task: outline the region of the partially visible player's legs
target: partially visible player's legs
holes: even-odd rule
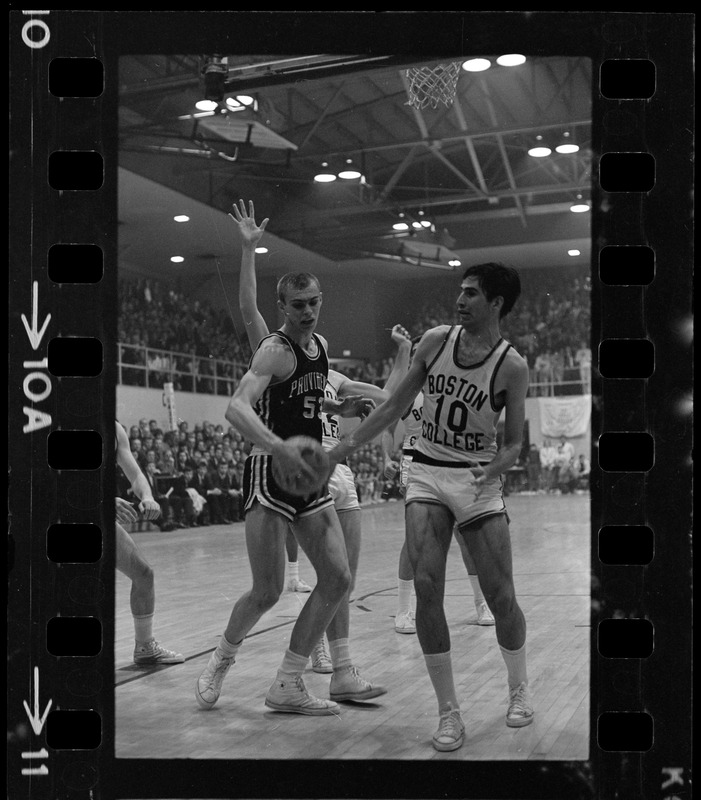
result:
[[[333,673],[330,685],[330,696],[332,700],[367,700],[384,694],[387,690],[380,686],[374,685],[361,677],[351,658],[349,636],[350,615],[349,600],[351,588],[354,584],[359,558],[361,534],[360,518],[361,510],[357,509],[339,514],[332,508],[325,512],[332,518],[340,531],[344,562],[348,565],[349,585],[344,597],[326,628],[329,644]],[[314,565],[316,556],[314,551],[324,544],[317,531],[312,530],[311,535],[299,531],[301,519],[295,527],[301,546]],[[303,611],[306,610],[314,596],[313,592]],[[317,568],[317,576],[322,574]]]
[[[513,577],[511,541],[508,523],[504,514],[498,514],[473,525],[461,528],[461,532],[467,537],[468,547],[477,568],[485,598],[495,618],[497,639],[507,668],[510,701],[506,722],[511,727],[518,727],[529,724],[533,718],[533,710],[529,692],[526,658],[526,620],[516,598]]]
[[[454,750],[460,747],[464,738],[464,726],[462,721],[453,678],[449,631],[444,610],[444,596],[447,553],[450,545],[454,520],[452,514],[444,507],[436,504],[413,501],[406,504],[406,520],[407,550],[413,570],[417,604],[416,621],[417,633],[429,675],[438,701],[439,727],[433,737],[433,746],[440,751]]]
[[[475,563],[470,554],[465,540],[456,526],[454,529],[455,538],[458,543],[463,561],[466,568],[473,592],[474,602],[477,613],[477,621],[478,625],[487,626],[493,626],[495,622],[494,618],[485,600],[481,587]]]
[[[407,550],[406,538],[400,552],[398,568],[398,581],[397,608],[395,618],[395,631],[404,634],[416,634],[415,613],[413,608],[414,592],[413,571]]]
[[[148,563],[132,538],[119,523],[115,521],[116,547],[116,567],[131,580],[130,605],[135,627],[135,642],[134,659],[135,663],[152,664],[164,664],[181,663],[185,660],[182,655],[161,647],[155,640],[153,634],[153,622],[155,607],[155,585],[153,569]]]
[[[287,587],[288,591],[307,593],[312,592],[312,587],[302,580],[299,576],[298,544],[292,532],[288,530],[286,535],[285,544],[288,562],[287,567],[287,572],[288,576]]]
[[[205,669],[198,679],[195,693],[198,704],[205,709],[211,709],[219,698],[224,678],[234,662],[246,635],[264,614],[277,603],[284,585],[285,563],[285,538],[289,531],[289,522],[285,517],[256,503],[247,513],[245,525],[246,546],[252,575],[252,587],[235,602],[226,628]],[[333,612],[334,595],[332,579],[328,579],[309,597],[310,609],[305,605],[293,629],[290,645],[278,675],[282,672],[286,676],[279,680],[283,695],[288,688],[292,695],[285,700],[265,702],[278,710],[290,710],[290,703],[296,702],[300,713],[314,714],[329,713],[333,705],[309,696],[301,681],[301,673],[308,659],[311,645],[299,631],[311,614],[314,623],[312,610],[323,612],[330,603],[329,617]],[[339,578],[341,589],[336,591],[340,598],[347,585],[342,574]],[[325,597],[319,607],[318,595]],[[327,600],[324,593],[330,585]],[[329,573],[332,577],[336,574],[329,568]],[[304,665],[297,670],[299,662]]]

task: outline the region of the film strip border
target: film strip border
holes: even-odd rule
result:
[[[9,776],[16,798],[163,796],[150,785],[165,778],[153,764],[121,769],[113,760],[114,698],[112,693],[114,616],[113,463],[116,264],[116,74],[120,46],[147,53],[164,46],[147,38],[169,21],[126,12],[129,19],[105,13],[22,11],[12,15],[10,38],[15,80],[12,84],[10,326],[10,457]],[[562,42],[593,58],[595,127],[592,350],[596,354],[593,386],[591,759],[566,770],[534,764],[503,765],[498,779],[487,765],[469,764],[477,786],[491,785],[500,797],[535,796],[525,786],[529,779],[538,797],[589,797],[684,798],[690,796],[691,662],[690,566],[691,496],[690,433],[691,145],[693,72],[690,15],[596,14],[574,36],[573,20],[563,15],[531,25],[532,47],[543,53]],[[295,774],[279,765],[276,778],[263,775],[250,796],[274,796]],[[187,765],[205,797],[224,796],[207,776],[208,763]],[[408,765],[397,796],[424,796],[419,772]],[[376,792],[361,771],[345,784],[344,796],[373,796]],[[454,764],[445,764],[443,796],[466,796],[464,786],[451,786]],[[522,35],[500,20],[501,48]],[[196,44],[168,43],[174,52],[198,49]],[[166,782],[170,796],[184,796],[176,784]],[[424,35],[437,20],[421,18]],[[171,765],[171,779],[181,780],[177,765]],[[205,19],[202,30],[217,38]]]

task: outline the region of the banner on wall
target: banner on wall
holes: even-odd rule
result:
[[[568,397],[538,397],[538,403],[540,414],[541,430],[542,436],[558,438],[563,436],[569,438],[582,436],[586,433],[589,427],[591,415],[591,395],[580,395]]]
[[[165,382],[163,389],[163,405],[167,408],[168,415],[169,431],[176,431],[178,427],[175,403],[174,384],[171,382]]]

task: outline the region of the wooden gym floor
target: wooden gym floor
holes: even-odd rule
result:
[[[394,633],[397,563],[403,537],[403,504],[396,501],[363,508],[363,540],[357,584],[351,608],[351,655],[364,676],[389,688],[386,695],[366,703],[342,703],[340,716],[313,717],[269,711],[263,702],[289,641],[291,627],[308,595],[287,592],[251,631],[226,679],[219,702],[210,712],[199,709],[194,698],[194,685],[227,622],[234,601],[250,586],[242,523],[177,531],[134,533],[134,538],[156,573],[155,637],[165,646],[185,654],[185,664],[142,668],[132,664],[133,624],[129,609],[129,581],[119,572],[116,581],[115,703],[116,711],[115,754],[116,758],[211,759],[588,760],[589,752],[590,576],[589,495],[512,495],[505,500],[510,514],[516,591],[528,625],[528,667],[535,708],[534,724],[518,730],[505,727],[506,671],[492,627],[477,626],[471,587],[455,540],[448,555],[445,607],[450,627],[454,674],[466,732],[465,744],[453,753],[437,753],[430,742],[438,720],[435,698],[416,635]],[[307,669],[305,681],[312,692],[327,698],[329,677]],[[300,576],[312,585],[315,573],[300,550]]]

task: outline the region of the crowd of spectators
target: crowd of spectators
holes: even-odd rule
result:
[[[172,380],[175,390],[230,396],[244,371],[251,354],[246,337],[239,335],[228,312],[191,298],[172,287],[150,279],[121,277],[120,284],[119,340],[122,384],[161,387],[165,381]],[[588,274],[533,269],[521,271],[522,293],[514,309],[502,322],[502,333],[527,360],[531,373],[531,396],[589,393],[592,356],[589,346],[591,284]],[[408,315],[406,326],[413,337],[437,325],[455,322],[455,297],[446,296],[442,301],[432,297]],[[350,379],[384,385],[393,367],[392,354],[376,360],[364,359],[343,370]]]
[[[132,453],[150,483],[154,499],[160,504],[162,513],[156,524],[162,531],[237,522],[243,519],[242,494],[244,463],[251,446],[235,428],[204,421],[190,428],[188,421],[180,422],[178,430],[163,432],[156,420],[143,418],[126,429]],[[382,475],[384,467],[381,449],[378,444],[368,444],[352,455],[349,462],[356,478],[356,486],[361,503],[366,504],[386,498],[387,483]],[[129,502],[136,501],[128,480],[117,466],[117,494]],[[398,496],[398,490],[391,495]]]

